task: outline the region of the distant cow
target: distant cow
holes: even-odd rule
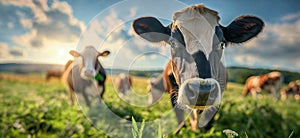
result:
[[[172,63],[171,63],[172,73],[175,81],[170,81],[176,85],[170,90],[172,104],[175,105],[175,110],[180,110],[181,107],[193,109],[193,119],[196,123],[192,123],[192,128],[195,129],[204,125],[211,120],[213,116],[218,110],[220,104],[214,104],[215,102],[220,103],[220,96],[225,89],[226,79],[226,69],[222,62],[222,55],[227,44],[238,43],[242,43],[256,36],[260,33],[265,23],[260,19],[256,17],[248,15],[237,17],[232,23],[227,26],[223,26],[219,24],[220,17],[218,16],[218,12],[207,8],[203,5],[199,4],[200,5],[193,5],[183,9],[173,14],[172,23],[165,27],[156,17],[142,17],[134,20],[132,24],[134,33],[144,39],[150,42],[155,43],[169,44],[170,46]],[[212,93],[218,93],[222,93],[209,96]],[[210,108],[207,110],[202,110],[206,107]]]
[[[56,69],[52,69],[47,71],[46,77],[46,81],[48,81],[52,78],[56,78],[61,79],[63,75],[64,71],[66,71],[71,63],[74,62],[72,60],[68,60],[68,61],[65,65],[64,70]]]
[[[257,93],[259,93],[263,90],[273,94],[273,96],[277,99],[280,97],[279,92],[283,82],[283,77],[281,73],[279,72],[272,72],[270,73],[258,76],[253,76],[249,77],[246,81],[244,90],[243,92],[243,96],[247,96],[250,92],[255,98],[257,95]]]
[[[282,100],[286,100],[286,99],[289,95],[293,96],[296,100],[300,100],[300,80],[295,80],[297,81],[293,81],[288,84],[287,88],[285,88],[285,89],[281,91],[281,98]]]
[[[129,75],[122,73],[120,73],[116,78],[115,85],[116,89],[117,89],[121,96],[125,96],[129,94],[130,92],[130,91],[132,84],[132,79]]]
[[[160,99],[164,92],[166,92],[166,89],[164,85],[163,74],[160,75],[156,78],[152,78],[148,80],[148,84],[147,91],[149,93],[149,97],[148,102],[150,104],[152,104],[156,102]]]
[[[72,56],[77,57],[82,57],[82,61],[78,64],[73,63],[75,62],[70,62],[70,64],[63,75],[64,81],[67,84],[70,95],[70,98],[72,102],[73,105],[74,103],[74,92],[82,94],[85,101],[88,106],[92,105],[91,104],[88,95],[89,97],[87,88],[92,87],[96,88],[98,92],[95,94],[99,96],[99,99],[100,103],[105,90],[105,85],[104,85],[106,78],[106,74],[104,69],[98,59],[98,57],[105,57],[111,53],[109,51],[99,52],[92,46],[87,46],[83,51],[79,53],[79,52],[72,50],[69,52]]]
[[[48,81],[52,78],[62,79],[61,78],[64,71],[59,69],[50,69],[52,70],[47,70],[46,79],[46,81]]]

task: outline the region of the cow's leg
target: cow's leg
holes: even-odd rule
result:
[[[280,90],[282,81],[281,83],[280,80],[276,82],[275,85],[274,91],[274,95],[277,101],[280,97]]]
[[[279,91],[278,93],[278,89],[275,88],[271,88],[271,92],[275,99],[278,100],[279,98],[279,94],[278,95]]]
[[[243,96],[247,96],[249,94],[250,90],[247,88],[246,87],[248,86],[245,86],[245,87],[242,94]]]
[[[91,104],[88,98],[88,96],[85,90],[85,88],[82,92],[83,97],[88,107],[90,107]]]
[[[250,91],[252,96],[255,98],[257,97],[257,92],[253,87]]]
[[[286,100],[287,96],[287,94],[286,96],[287,91],[283,90],[281,92],[281,100]]]
[[[176,100],[177,99],[175,93],[171,93],[171,101],[174,111],[176,115],[176,118],[179,125],[182,125],[180,124],[185,123],[184,120],[184,110],[179,107]]]
[[[103,95],[105,91],[105,85],[104,84],[100,84],[98,87],[99,97],[99,101],[101,104],[103,97]]]
[[[196,110],[192,110],[192,112],[190,114],[190,120],[191,126],[193,131],[196,131],[198,127],[198,114]]]
[[[193,131],[196,131],[199,127],[199,123],[198,119],[200,118],[201,114],[203,111],[204,110],[193,110],[190,114],[190,120],[191,126]],[[213,118],[215,117],[212,117],[212,118],[205,126],[200,128],[203,132],[204,131],[211,129],[213,124],[214,119]]]
[[[69,95],[71,102],[72,105],[74,105],[74,104],[75,94],[74,96],[75,92],[69,88],[68,89]]]

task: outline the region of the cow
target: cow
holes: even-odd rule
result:
[[[149,104],[153,104],[157,102],[166,91],[164,84],[163,78],[163,74],[160,74],[160,75],[156,77],[158,78],[151,78],[148,80],[148,84],[147,91],[149,93],[148,102]]]
[[[250,92],[252,96],[255,97],[257,96],[257,93],[262,93],[260,92],[265,91],[273,94],[274,98],[279,99],[280,95],[280,91],[283,81],[283,77],[281,73],[276,71],[275,72],[271,72],[267,74],[265,74],[258,76],[251,76],[246,80],[244,89],[242,94],[243,96],[247,96]]]
[[[76,93],[80,93],[82,94],[85,101],[86,105],[90,107],[91,105],[91,101],[89,100],[88,89],[90,87],[96,87],[96,88],[98,92],[96,93],[99,97],[99,102],[101,102],[103,95],[105,91],[105,85],[104,85],[106,78],[106,74],[104,69],[100,62],[99,63],[98,57],[105,57],[111,53],[109,51],[99,52],[92,46],[86,46],[81,53],[73,50],[72,49],[69,53],[74,57],[81,57],[82,60],[77,64],[75,64],[75,61],[70,63],[67,68],[63,75],[63,80],[67,86],[72,104],[74,104],[74,95],[76,91]]]
[[[156,79],[152,78],[148,80],[148,85],[147,92],[148,92],[150,96],[149,95],[149,100],[148,100],[150,104],[152,104],[158,101],[165,91],[166,92],[170,92],[173,87],[175,87],[172,85],[178,85],[176,84],[172,84],[170,79],[174,80],[175,83],[174,75],[173,77],[172,71],[171,60],[166,64],[166,65],[162,74],[160,74]]]
[[[58,78],[60,80],[62,78],[64,71],[66,71],[69,66],[73,61],[72,60],[68,60],[66,64],[65,65],[64,70],[56,69],[47,70],[46,79],[46,81],[48,81],[52,78]]]
[[[299,101],[300,99],[300,80],[295,80],[297,81],[291,81],[285,89],[281,91],[281,98],[282,100],[286,100],[286,98],[290,95],[294,97],[295,99]]]
[[[130,94],[130,92],[132,85],[132,79],[129,75],[122,73],[120,73],[116,78],[115,82],[115,86],[119,93],[121,97],[126,96],[129,94]]]
[[[56,78],[60,80],[64,71],[59,69],[49,69],[51,70],[47,70],[46,77],[46,81],[48,81],[52,78]]]
[[[241,16],[235,19],[232,23],[225,27],[219,24],[219,19],[218,12],[210,9],[201,4],[200,4],[187,7],[173,14],[172,24],[165,26],[155,17],[142,17],[135,19],[132,23],[132,27],[135,34],[143,39],[153,43],[169,44],[171,47],[171,60],[170,64],[174,80],[169,82],[175,85],[169,90],[172,104],[177,111],[183,114],[183,110],[187,108],[192,110],[190,119],[193,130],[204,127],[212,118],[219,108],[220,96],[224,92],[226,81],[226,69],[221,60],[223,53],[225,47],[230,44],[245,42],[258,35],[262,30],[264,26],[264,22],[259,18],[254,16],[248,15]],[[178,123],[181,125],[184,120],[181,115],[177,114]]]

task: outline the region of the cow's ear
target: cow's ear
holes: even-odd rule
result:
[[[101,53],[100,52],[98,56],[106,57],[107,56],[110,54],[110,51],[105,51]]]
[[[69,54],[73,56],[74,57],[78,57],[82,55],[76,51],[72,50],[68,52],[71,53]]]
[[[132,26],[134,32],[138,35],[147,40],[151,42],[167,42],[170,36],[171,32],[169,27],[164,27],[161,23],[160,21],[153,17],[142,17],[133,21]]]
[[[259,18],[254,16],[246,15],[245,16],[241,16],[235,19],[231,24],[226,27],[222,27],[222,30],[224,34],[225,39],[229,42],[236,43],[241,43],[246,41],[254,37],[261,32],[264,26],[264,22]]]

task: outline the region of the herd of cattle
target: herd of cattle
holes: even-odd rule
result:
[[[174,13],[172,23],[166,27],[157,19],[153,17],[142,17],[133,21],[132,26],[134,33],[141,38],[153,43],[162,42],[171,45],[171,59],[167,64],[162,74],[156,78],[150,79],[147,90],[150,94],[149,102],[153,103],[157,102],[164,92],[168,92],[177,118],[178,124],[184,124],[184,109],[179,107],[188,106],[192,111],[190,118],[193,131],[199,128],[199,119],[204,109],[195,107],[204,107],[203,102],[211,98],[216,100],[216,97],[210,95],[211,91],[219,90],[221,94],[225,90],[228,78],[226,69],[221,60],[224,48],[233,43],[243,43],[258,35],[262,30],[264,26],[264,22],[257,17],[249,15],[240,16],[227,26],[223,26],[219,24],[219,19],[218,12],[207,8],[201,4],[187,7],[180,11]],[[82,52],[70,51],[70,54],[75,57],[82,57],[81,63],[77,63],[70,61],[67,63],[64,71],[57,71],[49,70],[47,73],[47,80],[52,77],[58,77],[63,79],[68,88],[72,102],[74,102],[74,92],[79,93],[83,96],[87,106],[91,105],[85,88],[96,85],[100,103],[105,90],[106,73],[98,58],[105,57],[111,53],[109,51],[99,52],[92,46],[87,46]],[[265,91],[273,94],[276,99],[280,98],[280,91],[283,81],[283,75],[279,72],[273,72],[259,76],[252,76],[247,79],[242,95],[247,96],[249,93],[255,97],[260,93]],[[120,74],[115,81],[115,86],[121,95],[127,95],[130,91],[132,84],[132,78],[125,74]],[[281,98],[285,99],[289,94],[300,100],[300,81],[290,82],[287,88],[281,91]],[[215,108],[218,109],[218,105],[213,105]],[[218,89],[214,86],[218,86]]]
[[[283,90],[283,75],[279,72],[271,72],[267,74],[263,74],[258,76],[251,76],[246,80],[244,89],[242,93],[243,96],[246,96],[250,94],[255,98],[259,94],[263,92],[271,94],[277,99],[281,98],[281,100],[286,100],[288,96],[292,97],[296,100],[300,100],[300,80],[291,81]],[[171,69],[166,67],[163,73],[159,75],[148,80],[147,93],[149,93],[149,97],[148,101],[151,105],[159,101],[159,100],[165,92],[169,92],[171,88],[167,88],[172,85],[170,85],[169,76],[173,76],[172,75]],[[121,73],[117,75],[114,83],[116,88],[119,93],[121,97],[129,94],[131,90],[132,84],[132,77],[125,73]],[[69,60],[65,65],[65,70],[57,69],[51,69],[46,72],[46,81],[50,81],[51,78],[55,79],[61,79],[65,71],[71,66],[72,60]],[[166,64],[170,66],[170,63]]]

